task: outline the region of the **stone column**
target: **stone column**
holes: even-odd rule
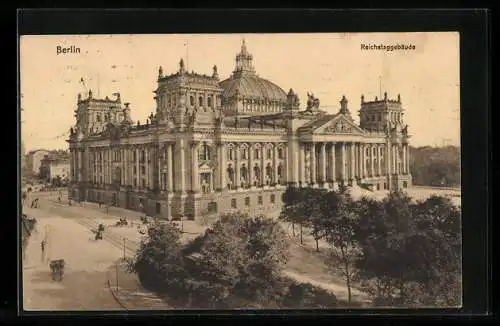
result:
[[[346,180],[346,143],[344,142],[342,142],[341,153],[341,161],[342,159],[341,166],[341,178],[344,183]]]
[[[355,182],[356,169],[355,150],[355,145],[356,144],[352,143],[350,145],[350,157],[351,177],[352,183],[354,186]]]
[[[191,178],[192,176],[191,185],[191,190],[195,193],[199,192],[199,181],[198,160],[198,148],[199,142],[193,141],[191,144],[191,164],[192,162],[191,171]]]
[[[156,161],[155,167],[156,185],[157,186],[159,191],[162,189],[162,178],[161,165],[162,167],[161,156],[162,158],[161,151],[165,152],[164,151],[164,147],[162,143],[161,148],[159,143],[158,142],[155,146],[155,163]]]
[[[336,181],[336,160],[335,143],[333,143],[331,144],[330,153],[330,158],[331,156],[330,163],[330,178],[331,178],[333,183],[337,182]]]
[[[406,168],[406,174],[410,174],[410,159],[409,146],[407,145],[405,146],[406,150],[406,162],[405,160]]]
[[[167,146],[167,189],[170,193],[174,191],[173,186],[173,146],[170,142]]]
[[[221,142],[219,145],[220,158],[219,161],[220,179],[219,184],[220,182],[220,189],[221,191],[225,189],[226,189],[227,185],[226,178],[227,170],[225,144]]]
[[[381,154],[380,154],[382,146],[381,145],[377,145],[376,150],[377,150],[377,154],[378,170],[378,175],[381,176],[382,176]]]
[[[151,188],[150,170],[150,166],[149,162],[151,158],[150,152],[150,148],[151,147],[147,146],[145,148],[145,163],[146,181],[146,186],[148,189]]]
[[[316,145],[313,141],[310,146],[310,163],[311,177],[310,175],[311,181],[314,185],[315,184],[317,183],[316,166],[316,154],[315,145]]]
[[[240,188],[240,164],[240,148],[238,143],[236,143],[234,147],[235,162],[235,166],[234,168],[235,172],[234,181],[236,189]]]
[[[181,193],[186,192],[186,164],[187,166],[186,157],[186,147],[185,140],[181,138],[176,144],[175,148],[176,152],[174,156],[176,160],[176,165],[175,163],[176,169],[175,173],[176,187],[176,191]]]
[[[303,143],[299,143],[299,184],[300,184],[304,185],[305,179],[305,160],[304,145]]]
[[[364,143],[362,147],[363,155],[363,178],[366,178],[368,175],[368,169],[366,167],[366,158],[367,160],[366,153],[366,149],[369,147],[365,144]]]
[[[110,149],[108,149],[108,165],[107,163],[108,171],[108,185],[112,183],[113,179],[112,171],[113,161],[112,163],[113,157],[113,151]]]
[[[374,177],[375,175],[375,168],[374,163],[375,157],[373,151],[375,147],[373,144],[370,144],[370,167],[371,177]]]
[[[283,178],[283,182],[286,186],[290,181],[291,183],[291,177],[289,174],[289,155],[291,155],[291,154],[288,149],[288,146],[284,145],[286,146],[283,146],[284,151]]]
[[[273,175],[272,182],[277,184],[278,178],[278,170],[277,172],[279,160],[278,155],[278,148],[277,143],[274,143],[273,146]]]
[[[321,176],[320,174],[321,181],[324,185],[325,184],[327,180],[326,167],[326,144],[327,143],[323,142],[319,145],[321,146],[320,150],[322,151],[320,152],[321,158]]]
[[[253,160],[254,155],[253,154],[254,148],[253,144],[249,144],[248,151],[248,182],[250,186],[253,186],[253,181],[254,176],[253,174],[254,158]]]
[[[394,145],[392,146],[393,154],[393,163],[394,169],[393,167],[394,174],[398,174],[397,157],[397,149],[396,145]]]
[[[261,148],[261,171],[260,169],[261,175],[261,179],[260,183],[263,185],[265,185],[265,175],[266,175],[265,171],[266,165],[265,167],[265,162],[267,151],[265,144],[263,144],[263,145]]]
[[[140,188],[141,187],[140,176],[140,154],[141,152],[138,146],[136,148],[135,146],[136,158],[135,164],[136,168],[136,173],[135,177],[136,183],[136,188]]]

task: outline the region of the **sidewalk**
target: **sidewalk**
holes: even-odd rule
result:
[[[123,262],[116,262],[113,268],[108,271],[108,283],[110,291],[117,301],[123,308],[128,310],[139,309],[161,310],[172,309],[167,303],[160,298],[154,293],[148,291],[142,288],[136,275],[132,273],[128,273]]]

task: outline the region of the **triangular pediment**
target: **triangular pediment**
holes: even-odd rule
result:
[[[210,166],[208,161],[202,161],[204,162],[200,162],[199,165],[198,170],[201,172],[208,171],[212,171],[212,167]]]
[[[311,131],[314,134],[351,134],[355,135],[364,134],[364,130],[358,126],[350,119],[344,115],[341,114],[336,116],[326,123]]]

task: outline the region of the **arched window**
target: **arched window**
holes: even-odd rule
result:
[[[190,105],[193,106],[194,106],[195,102],[194,104],[194,96],[190,96]]]
[[[198,100],[199,100],[199,106],[202,107],[203,105],[203,98],[201,95]]]
[[[97,122],[101,122],[101,115],[98,113],[96,116],[96,120]]]
[[[278,148],[278,157],[279,159],[283,159],[284,157],[283,158],[284,154],[283,156],[283,150],[282,148]]]
[[[210,96],[212,95],[208,96],[207,101],[207,106],[211,108],[212,106],[212,96]]]
[[[247,148],[243,148],[242,151],[241,155],[242,157],[240,158],[244,159],[248,159],[248,152]]]
[[[267,150],[267,159],[271,159],[272,157],[272,151],[269,147]]]

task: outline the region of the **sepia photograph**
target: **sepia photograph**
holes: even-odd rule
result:
[[[456,32],[313,33],[20,35],[19,44],[20,147],[22,216],[20,226],[22,309],[27,311],[220,309],[293,309],[460,308],[462,304],[462,243],[460,111],[460,34]]]

